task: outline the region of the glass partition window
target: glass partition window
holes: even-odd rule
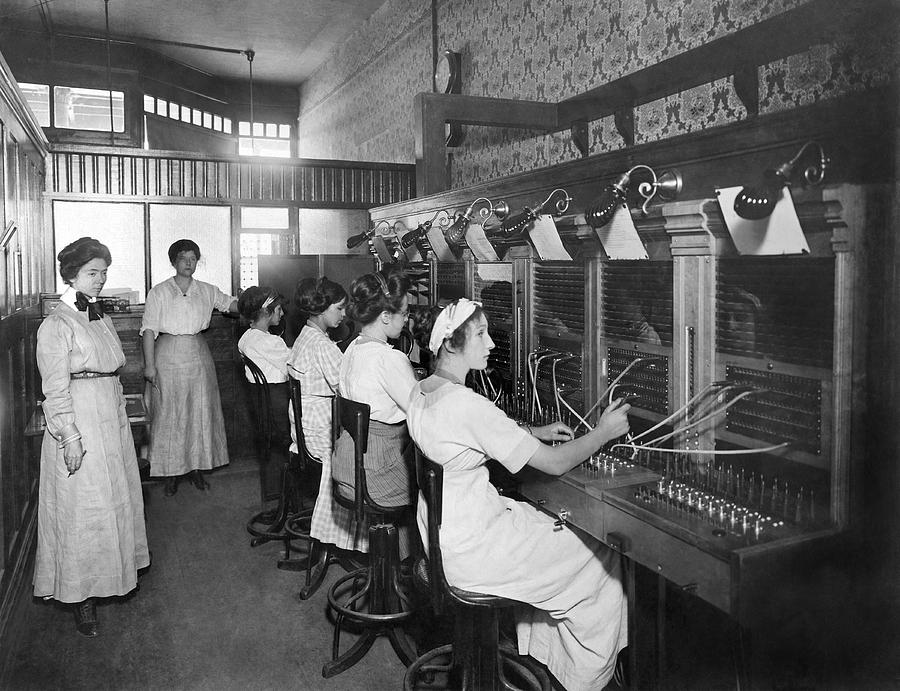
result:
[[[277,207],[240,207],[240,233],[239,252],[240,256],[239,283],[240,289],[243,290],[250,286],[259,284],[259,271],[258,256],[263,255],[283,255],[296,254],[297,249],[296,234],[291,228],[289,209]]]
[[[227,206],[192,205],[178,204],[150,204],[150,265],[151,285],[155,285],[175,275],[168,257],[168,248],[176,239],[187,238],[197,243],[201,252],[201,258],[194,276],[199,280],[213,284],[226,293],[232,293],[231,223],[231,209]]]
[[[145,298],[145,270],[143,205],[131,203],[75,202],[53,201],[55,255],[65,246],[86,234],[85,229],[90,227],[90,235],[108,246],[112,258],[103,295],[117,295],[128,298],[133,303],[143,302]],[[56,270],[56,291],[60,293],[67,288]]]
[[[36,117],[39,125],[43,127],[49,127],[51,123],[50,118],[49,86],[41,84],[19,83],[18,85],[26,101]]]
[[[54,123],[57,128],[102,131],[110,131],[110,115],[112,115],[112,130],[116,132],[124,132],[125,127],[124,108],[124,92],[114,90],[110,99],[110,91],[76,87],[54,86]]]

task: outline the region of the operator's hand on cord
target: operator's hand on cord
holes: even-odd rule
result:
[[[627,415],[631,408],[629,404],[622,402],[622,399],[616,399],[606,408],[597,424],[596,430],[603,435],[607,441],[617,438],[625,434],[629,431],[630,427]]]
[[[570,427],[560,422],[555,422],[548,425],[532,428],[532,435],[543,441],[552,442],[565,442],[574,439],[574,432]]]

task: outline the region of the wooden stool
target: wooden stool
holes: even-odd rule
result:
[[[301,490],[303,482],[303,468],[294,454],[288,454],[280,472],[280,487],[277,504],[274,508],[258,512],[251,517],[246,526],[252,537],[250,544],[254,547],[267,542],[280,541],[284,546],[284,554],[278,563],[278,567],[287,570],[298,570],[306,567],[306,560],[291,559],[292,541],[303,537],[287,531],[288,520],[295,516],[311,515],[311,510],[305,507]],[[249,358],[242,355],[243,362],[254,378],[253,391],[254,416],[257,426],[257,437],[261,463],[261,499],[266,501],[264,472],[270,461],[273,435],[276,426],[273,421],[269,385],[260,368]],[[279,444],[287,444],[287,439],[278,439]]]
[[[322,543],[310,536],[310,528],[312,510],[299,512],[290,517],[285,528],[292,538],[305,541],[309,547],[306,559],[298,564],[297,570],[306,570],[305,582],[297,596],[302,600],[306,600],[316,592],[324,580],[330,565],[339,561],[335,548],[331,545]],[[303,476],[315,481],[318,489],[322,466],[321,460],[311,454],[306,446],[302,423],[302,393],[300,381],[289,376],[291,405],[294,415],[294,425],[296,444],[298,449],[296,462]]]
[[[519,656],[513,646],[501,646],[499,641],[498,616],[500,610],[522,604],[515,600],[463,590],[448,584],[443,570],[439,536],[442,514],[443,467],[427,458],[416,447],[416,470],[418,485],[427,503],[428,563],[417,567],[417,574],[427,579],[435,612],[439,615],[449,603],[455,614],[453,643],[435,648],[425,653],[410,664],[404,678],[404,689],[409,691],[417,688],[420,677],[424,677],[423,685],[430,689],[442,688],[463,691],[493,691],[510,690],[547,691],[551,688],[548,676],[539,664],[526,656]],[[509,673],[514,673],[526,686],[516,686],[508,680]]]
[[[353,501],[347,500],[339,492],[337,483],[332,487],[336,502],[355,512],[357,537],[362,524],[368,522],[369,552],[369,566],[351,572],[337,580],[328,591],[329,604],[336,614],[331,661],[325,664],[322,671],[323,677],[330,678],[348,669],[361,660],[379,635],[387,635],[394,650],[405,666],[415,658],[417,652],[401,628],[414,612],[409,577],[400,574],[398,530],[392,522],[410,507],[385,507],[376,503],[367,491],[364,459],[367,448],[370,407],[336,395],[333,405],[333,427],[335,440],[341,429],[346,430],[354,442],[354,468],[355,488]],[[345,619],[357,623],[365,629],[353,646],[340,655],[340,636]]]

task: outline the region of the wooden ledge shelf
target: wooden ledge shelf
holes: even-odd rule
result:
[[[758,66],[802,52],[812,46],[828,42],[849,31],[865,31],[867,27],[898,21],[900,8],[889,0],[812,0],[759,23],[659,62],[579,95],[556,103],[548,103],[448,94],[418,94],[415,99],[416,190],[419,197],[447,190],[445,122],[509,128],[533,129],[548,132],[569,129],[582,156],[588,156],[589,141],[588,122],[613,114],[617,129],[628,146],[634,144],[634,109],[638,106],[677,92],[733,75],[735,90],[751,117],[759,113],[758,84]]]

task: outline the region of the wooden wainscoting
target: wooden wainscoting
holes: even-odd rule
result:
[[[4,634],[17,596],[26,582],[30,582],[30,573],[26,572],[34,541],[39,472],[39,437],[35,443],[25,437],[25,428],[40,394],[40,381],[36,367],[35,355],[36,333],[40,320],[39,308],[35,306],[18,312],[0,321],[0,496],[3,500],[0,515],[0,540],[2,544],[2,574],[0,578],[0,639]]]

